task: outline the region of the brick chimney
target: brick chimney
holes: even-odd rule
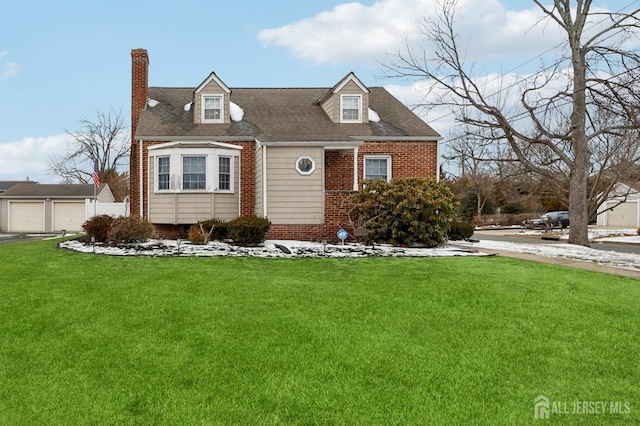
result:
[[[136,139],[135,136],[141,111],[145,107],[148,96],[148,73],[149,59],[146,49],[132,49],[131,53],[132,61],[131,109],[131,140],[130,163],[130,211],[133,216],[137,216],[144,217],[143,203],[144,191],[143,179],[145,170],[144,163],[140,157],[143,148]]]
[[[132,49],[131,53],[132,61],[132,105],[131,117],[132,119],[131,127],[132,133],[132,141],[134,140],[140,112],[145,106],[148,95],[148,71],[149,61],[148,54],[146,49]]]

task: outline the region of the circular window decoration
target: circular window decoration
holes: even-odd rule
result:
[[[315,169],[315,160],[311,157],[305,156],[301,156],[296,162],[296,169],[300,174],[305,175],[310,175]]]

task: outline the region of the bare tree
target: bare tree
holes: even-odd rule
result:
[[[529,171],[554,179],[566,179],[569,183],[568,203],[571,216],[570,243],[588,246],[589,194],[589,179],[597,160],[594,156],[594,146],[619,137],[629,141],[638,139],[640,96],[637,82],[640,76],[640,55],[630,45],[638,40],[640,8],[629,12],[597,12],[591,10],[592,0],[554,0],[546,7],[541,1],[533,0],[543,13],[543,21],[557,25],[566,37],[566,42],[557,47],[558,58],[556,62],[542,67],[534,77],[524,77],[512,84],[503,79],[501,88],[493,92],[474,78],[473,66],[466,62],[456,22],[457,0],[443,0],[439,5],[439,14],[435,19],[422,21],[421,31],[435,50],[413,49],[407,41],[406,49],[396,51],[386,68],[389,76],[427,79],[432,82],[432,88],[442,90],[446,93],[428,106],[450,106],[455,113],[457,121],[482,130],[495,144],[506,144],[515,158]],[[509,106],[507,99],[515,90],[520,94],[518,107]],[[599,120],[598,116],[608,116],[609,120]]]
[[[130,143],[124,117],[120,111],[111,110],[107,112],[97,111],[94,119],[83,117],[79,120],[77,130],[67,132],[73,139],[67,151],[62,154],[50,156],[48,169],[49,174],[61,177],[65,181],[84,183],[91,182],[92,174],[96,168],[102,182],[108,183],[114,192],[115,199],[121,199],[128,194],[128,174],[124,172],[118,172],[118,168],[126,163],[129,155]]]

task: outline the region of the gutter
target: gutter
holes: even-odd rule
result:
[[[144,196],[143,195],[143,189],[144,185],[143,180],[143,139],[138,139],[139,147],[139,215],[142,220],[144,218],[143,213],[144,212],[143,205]]]

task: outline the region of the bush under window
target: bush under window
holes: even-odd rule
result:
[[[365,241],[410,246],[416,244],[434,247],[444,244],[447,240],[451,221],[455,214],[455,197],[447,186],[432,179],[410,178],[397,178],[387,182],[381,179],[364,181],[364,190],[354,194],[352,198],[353,206],[351,213],[370,232]]]

